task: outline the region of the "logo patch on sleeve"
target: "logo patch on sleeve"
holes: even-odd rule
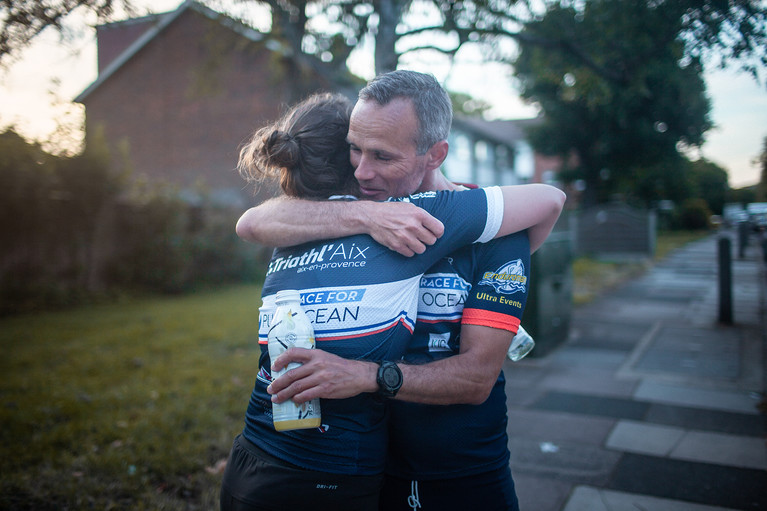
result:
[[[448,332],[444,333],[429,333],[429,352],[443,352],[450,351],[449,340],[451,333]]]
[[[494,272],[485,272],[478,285],[488,285],[493,287],[497,293],[506,294],[512,294],[518,292],[524,292],[526,288],[527,278],[525,274],[525,269],[521,259],[519,259],[506,263]]]

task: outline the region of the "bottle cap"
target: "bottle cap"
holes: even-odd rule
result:
[[[275,298],[275,303],[284,302],[296,301],[300,301],[300,294],[298,290],[290,289],[285,290],[277,291]]]

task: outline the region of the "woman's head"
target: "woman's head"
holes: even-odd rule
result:
[[[331,195],[356,193],[356,183],[353,169],[349,160],[349,145],[346,140],[352,104],[346,97],[336,94],[323,93],[314,95],[291,108],[283,117],[273,124],[259,129],[241,150],[238,166],[241,175],[249,182],[260,182],[267,178],[279,178],[281,188],[287,196],[314,199],[324,199]]]

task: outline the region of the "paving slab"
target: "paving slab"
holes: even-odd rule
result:
[[[647,423],[672,426],[692,430],[708,431],[743,436],[749,436],[763,438],[767,435],[767,417],[763,414],[744,413],[696,408],[692,407],[652,403],[644,419]]]
[[[583,348],[575,346],[567,346],[551,354],[550,358],[552,365],[568,367],[581,367],[604,368],[617,369],[622,365],[627,356],[627,352],[608,349]]]
[[[527,407],[541,398],[546,393],[546,389],[537,386],[531,387],[515,387],[508,384],[507,382],[506,390],[507,404],[510,410],[522,407]]]
[[[645,325],[653,322],[659,319],[667,319],[672,320],[679,317],[683,313],[686,308],[684,304],[678,304],[660,303],[649,301],[640,301],[635,298],[611,295],[610,301],[600,301],[601,308],[600,313],[615,319],[615,318],[626,318],[626,328],[631,328],[633,324]]]
[[[621,451],[639,453],[656,456],[668,456],[678,444],[686,432],[682,428],[643,423],[642,422],[622,420],[618,422],[607,439],[606,446]]]
[[[567,346],[586,348],[606,349],[624,352],[631,352],[635,347],[637,342],[643,335],[642,328],[633,328],[627,329],[625,325],[596,326],[579,321],[574,321],[571,326]]]
[[[690,431],[685,433],[669,455],[673,458],[738,467],[751,468],[767,471],[767,445],[764,438],[746,437],[709,432],[695,431]],[[767,494],[767,472],[765,472],[763,488]]]
[[[586,416],[573,416],[566,413],[525,409],[510,409],[507,430],[509,438],[520,439],[525,439],[538,442],[561,443],[580,443],[597,447],[601,447],[604,443],[615,423],[615,419],[611,418]]]
[[[636,400],[612,397],[587,395],[573,393],[552,391],[545,394],[529,407],[538,410],[546,410],[583,415],[591,415],[619,419],[626,419],[641,420],[647,413],[651,403]]]
[[[584,486],[577,486],[562,511],[738,511],[734,509],[698,504],[675,500],[657,498],[643,495],[607,490]]]
[[[765,489],[766,473],[762,470],[725,466],[714,464],[687,461],[629,453],[625,453],[616,466],[609,483],[601,486],[607,489],[662,498],[735,509],[749,510],[767,509],[767,493]]]
[[[634,393],[638,382],[626,379],[616,380],[614,376],[614,371],[603,367],[568,366],[558,371],[553,371],[540,381],[539,385],[548,390],[570,392],[580,394],[589,394],[598,396],[630,398]]]
[[[639,400],[693,407],[714,410],[718,410],[757,415],[759,411],[757,407],[760,397],[758,393],[739,390],[721,390],[713,388],[703,388],[654,382],[645,380],[638,385],[634,398]]]
[[[740,377],[741,336],[739,331],[724,328],[715,330],[682,326],[663,325],[657,332],[652,342],[633,366],[635,370],[659,373],[668,373],[699,378],[712,378],[735,381]]]
[[[549,365],[538,362],[539,359],[527,359],[517,362],[513,362],[506,360],[503,368],[505,377],[507,384],[511,384],[515,386],[528,387],[534,386],[552,371],[548,366]]]
[[[570,495],[573,488],[573,484],[566,481],[560,481],[545,477],[539,477],[533,476],[522,471],[517,471],[512,468],[512,474],[515,482],[515,486],[520,508],[521,511],[560,511]]]
[[[509,443],[511,458],[510,464],[513,473],[542,477],[546,477],[559,481],[602,486],[606,485],[610,481],[616,465],[621,458],[621,454],[607,449],[575,442],[559,442],[537,441],[526,439],[515,439],[511,438]]]

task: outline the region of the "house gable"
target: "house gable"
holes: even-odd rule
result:
[[[148,31],[157,25],[162,19],[164,15],[154,15],[96,26],[97,32],[98,70],[100,75],[107,69],[110,64],[117,60],[120,55],[124,54],[129,47]]]

